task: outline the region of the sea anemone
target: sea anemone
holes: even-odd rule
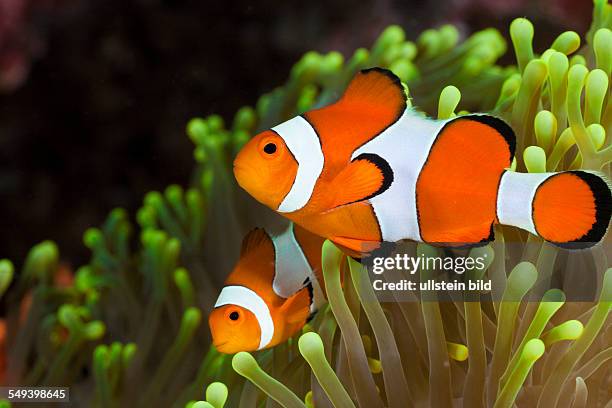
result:
[[[535,237],[500,227],[491,246],[475,250],[488,252],[491,263],[477,273],[493,280],[493,293],[446,302],[436,301],[435,294],[421,293],[422,302],[378,303],[366,272],[328,242],[323,249],[323,270],[330,303],[306,329],[300,339],[270,351],[258,352],[257,361],[243,352],[233,357],[233,369],[264,392],[257,397],[254,387],[245,384],[237,397],[230,393],[230,406],[245,406],[267,396],[286,406],[485,406],[603,406],[611,397],[605,363],[611,358],[606,334],[612,289],[612,273],[602,248],[579,254],[568,254]],[[336,52],[322,56],[310,52],[296,65],[286,86],[261,98],[257,108],[260,130],[295,114],[333,101],[357,69],[375,65],[387,66],[402,78],[416,108],[435,116],[444,119],[454,116],[456,111],[490,111],[511,123],[518,136],[518,155],[513,167],[523,171],[541,172],[580,168],[607,172],[611,149],[606,139],[612,121],[608,104],[610,71],[608,39],[612,40],[609,4],[595,1],[594,20],[583,47],[576,32],[561,33],[549,48],[537,56],[532,48],[533,24],[521,17],[509,27],[518,65],[502,68],[493,64],[505,50],[505,42],[495,30],[483,30],[457,45],[457,32],[450,26],[424,32],[415,43],[405,40],[399,27],[389,27],[370,51],[358,50],[346,65]],[[592,284],[589,301],[577,294],[567,301],[565,291],[571,292],[578,277],[565,267],[582,258],[590,258]],[[341,288],[338,273],[348,261],[352,281]],[[416,253],[434,256],[438,249],[418,244]],[[240,381],[227,383],[231,391],[240,389]],[[564,278],[549,290],[551,279]]]

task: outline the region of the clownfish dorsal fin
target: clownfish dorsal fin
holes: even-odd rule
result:
[[[377,155],[373,154],[361,154],[353,159],[350,164],[343,169],[333,180],[331,189],[336,195],[332,204],[331,208],[369,199],[385,191],[391,184],[393,180],[393,172],[390,166],[384,159]]]
[[[266,242],[270,242],[271,240],[269,236],[264,229],[260,228],[253,228],[244,238],[242,242],[240,254],[241,257],[256,249],[261,245]]]
[[[302,115],[314,129],[320,141],[321,148],[325,158],[336,157],[349,158],[355,150],[376,137],[399,120],[407,109],[407,95],[399,78],[389,70],[378,68],[370,68],[357,73],[349,83],[344,93],[336,103],[306,112]]]
[[[406,93],[400,79],[391,71],[383,68],[375,67],[373,68],[365,69],[356,74],[349,84],[345,92],[338,103],[356,111],[376,113],[382,111],[397,113],[397,118],[405,110],[407,97]]]
[[[280,308],[280,312],[285,316],[287,322],[293,324],[300,323],[306,320],[310,313],[309,296],[303,296],[302,290],[303,291],[308,289],[302,289],[290,297],[286,299],[282,306]]]

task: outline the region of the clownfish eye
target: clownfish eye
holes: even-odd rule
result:
[[[229,319],[233,321],[237,321],[239,319],[240,315],[237,311],[233,311],[228,315]]]
[[[284,145],[282,139],[271,131],[268,131],[263,134],[258,144],[258,150],[261,156],[266,160],[279,158],[284,151]]]
[[[265,145],[263,149],[263,150],[265,153],[270,155],[275,153],[277,151],[277,147],[275,143],[271,142],[270,142],[266,144]]]

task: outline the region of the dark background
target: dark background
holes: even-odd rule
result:
[[[583,34],[588,28],[592,5],[590,1],[458,0],[364,1],[329,0],[324,2],[272,1],[50,0],[0,0],[0,258],[8,257],[20,264],[29,247],[46,238],[58,242],[63,259],[77,266],[89,256],[80,239],[85,228],[101,224],[112,207],[123,206],[133,215],[147,191],[164,189],[169,183],[187,184],[193,164],[191,144],[183,130],[190,117],[219,113],[227,122],[241,105],[253,105],[259,95],[283,83],[292,65],[305,52],[338,50],[348,57],[356,47],[369,47],[384,27],[393,23],[401,25],[412,40],[424,29],[450,22],[457,24],[463,35],[493,25],[507,37],[507,26],[517,16],[527,16],[536,26],[536,50],[541,51],[563,30],[571,29]]]

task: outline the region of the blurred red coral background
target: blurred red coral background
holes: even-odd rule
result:
[[[27,78],[31,62],[43,56],[44,52],[45,40],[42,21],[56,17],[59,11],[64,5],[62,0],[0,0],[0,92],[11,92],[18,88]]]

